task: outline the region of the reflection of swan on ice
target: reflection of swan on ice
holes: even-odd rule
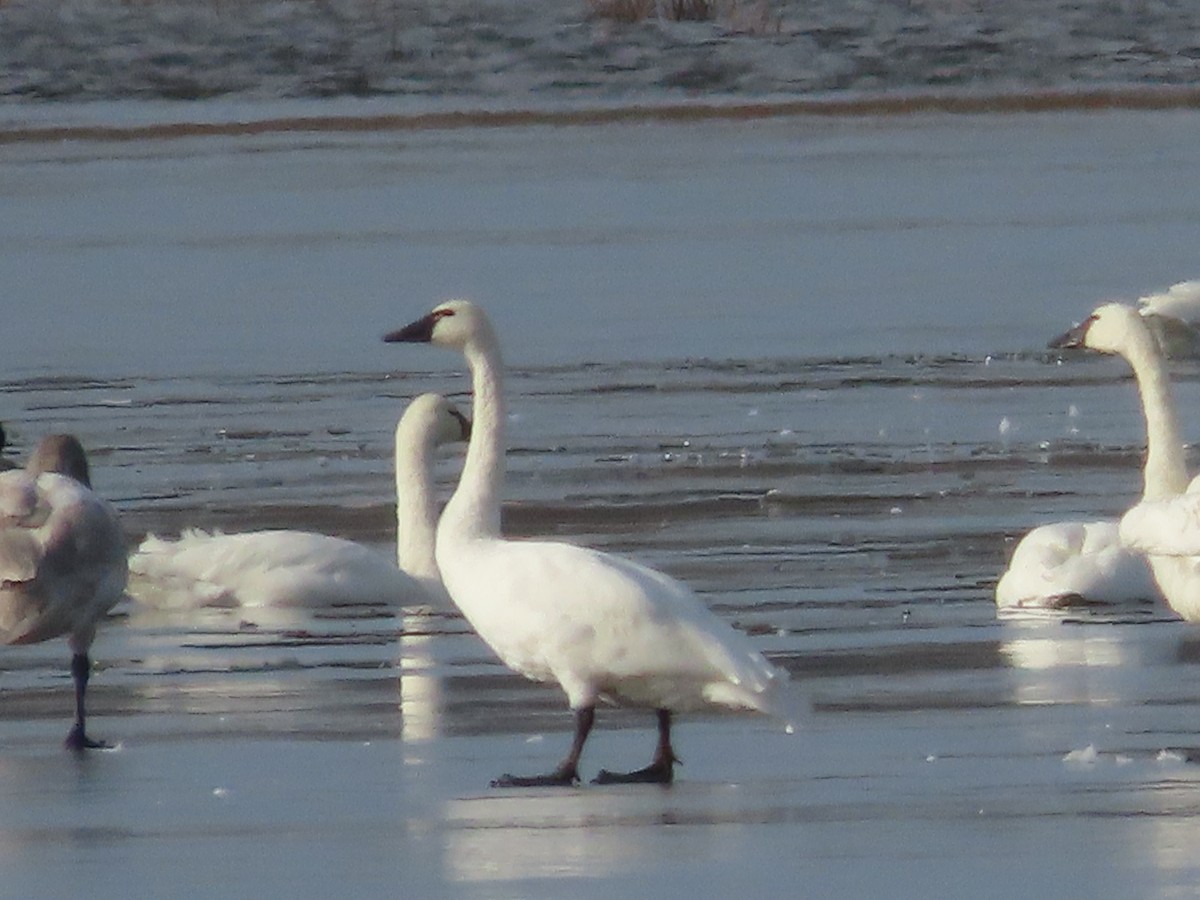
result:
[[[72,653],[71,670],[75,688],[76,718],[65,744],[75,750],[105,746],[86,736],[85,694],[90,672],[89,650],[99,621],[121,598],[127,575],[125,541],[114,508],[91,490],[87,458],[77,439],[68,435],[53,435],[41,440],[26,469],[0,473],[0,643],[31,644],[67,634]]]
[[[1020,543],[997,587],[996,600],[999,608],[1058,608],[1084,604],[1112,604],[1157,600],[1163,595],[1144,556],[1123,542],[1116,521],[1054,523],[1033,529]],[[1145,322],[1132,308],[1119,304],[1105,304],[1085,322],[1051,342],[1052,349],[1084,348],[1121,355],[1134,369],[1142,399],[1148,434],[1143,500],[1178,494],[1186,483],[1181,442],[1164,359]]]
[[[236,534],[186,532],[175,542],[148,535],[131,559],[130,594],[143,605],[163,610],[206,606],[245,607],[319,607],[342,603],[396,606],[444,598],[434,556],[435,505],[431,475],[436,446],[468,438],[470,424],[446,399],[428,393],[412,400],[396,428],[395,471],[397,498],[397,565],[382,555],[355,542],[320,534],[281,530]]]
[[[558,682],[575,714],[575,732],[571,750],[552,774],[530,778],[503,776],[496,784],[510,786],[574,784],[582,748],[592,727],[596,702],[607,700],[656,710],[660,737],[654,758],[648,767],[628,774],[599,773],[598,781],[670,782],[676,760],[670,742],[671,713],[711,704],[779,712],[777,689],[785,677],[761,656],[747,638],[714,616],[688,588],[660,573],[631,561],[561,542],[504,540],[500,534],[500,502],[505,454],[503,372],[499,343],[484,312],[466,300],[444,303],[424,318],[386,336],[386,341],[425,342],[462,351],[472,375],[474,427],[459,484],[444,511],[437,532],[437,559],[447,591],[477,632],[509,667],[534,680]]]

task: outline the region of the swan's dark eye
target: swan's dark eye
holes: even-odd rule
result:
[[[435,322],[443,318],[454,316],[454,310],[446,308],[432,310],[431,317]]]

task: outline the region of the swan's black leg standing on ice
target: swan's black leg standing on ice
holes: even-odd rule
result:
[[[578,782],[578,765],[584,745],[594,723],[595,711],[594,707],[588,706],[575,711],[575,731],[570,751],[554,772],[545,775],[524,777],[505,774],[491,782],[492,787],[529,787],[552,786],[571,786]]]
[[[75,703],[76,709],[75,722],[64,743],[65,748],[73,750],[102,749],[108,746],[103,742],[93,740],[87,737],[85,727],[86,720],[85,703],[85,695],[90,673],[90,659],[85,651],[73,655],[70,667],[75,689]]]
[[[626,773],[614,773],[602,769],[592,783],[597,784],[638,783],[670,784],[673,780],[673,766],[678,760],[673,751],[670,740],[671,712],[666,709],[658,709],[657,713],[658,729],[658,742],[654,758],[648,767]]]

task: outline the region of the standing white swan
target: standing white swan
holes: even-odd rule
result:
[[[1133,370],[1141,398],[1147,433],[1147,451],[1141,502],[1123,517],[1119,531],[1121,542],[1132,552],[1145,553],[1161,594],[1177,613],[1188,620],[1200,620],[1200,559],[1157,554],[1153,539],[1154,529],[1146,524],[1149,510],[1160,508],[1163,502],[1178,498],[1188,489],[1188,477],[1182,440],[1164,353],[1145,322],[1131,307],[1116,303],[1102,305],[1085,321],[1050,343],[1053,348],[1084,348],[1122,356]]]
[[[72,653],[70,668],[75,688],[75,722],[64,743],[70,749],[79,750],[104,747],[86,734],[85,696],[90,672],[89,650],[99,621],[121,598],[127,575],[125,542],[117,515],[111,505],[91,490],[87,457],[77,439],[69,435],[52,435],[41,440],[25,469],[0,473],[0,641],[7,644],[31,644],[66,634]]]
[[[399,421],[395,435],[395,473],[397,497],[397,563],[353,541],[320,534],[285,530],[232,534],[187,531],[175,542],[148,535],[130,561],[130,595],[145,605],[157,608],[330,606],[342,603],[375,603],[389,606],[441,600],[445,597],[434,555],[435,526],[438,519],[431,474],[438,445],[467,440],[471,429],[468,421],[449,401],[432,393],[414,398]]]
[[[560,684],[576,719],[570,752],[551,774],[531,777],[502,776],[494,786],[568,785],[578,781],[578,764],[600,700],[657,710],[658,742],[651,764],[624,775],[601,770],[596,782],[671,782],[676,758],[670,742],[671,713],[716,704],[784,715],[778,689],[787,676],[769,664],[745,637],[712,614],[688,587],[654,570],[625,559],[561,542],[504,540],[499,530],[505,447],[505,405],[501,351],[493,329],[484,312],[466,300],[454,300],[438,306],[426,317],[384,337],[387,342],[424,342],[462,351],[470,368],[474,393],[473,430],[459,484],[444,511],[437,530],[436,558],[450,596],[482,638],[508,667],[533,680]]]

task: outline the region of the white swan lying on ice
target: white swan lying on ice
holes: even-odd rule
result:
[[[164,610],[204,606],[253,607],[321,606],[369,603],[393,606],[438,601],[445,597],[434,556],[434,532],[437,516],[431,475],[437,446],[468,439],[470,422],[441,396],[426,394],[412,400],[396,428],[395,471],[397,497],[397,562],[353,541],[315,533],[281,530],[229,534],[188,531],[175,541],[148,536],[130,559],[130,596],[147,606]]]

